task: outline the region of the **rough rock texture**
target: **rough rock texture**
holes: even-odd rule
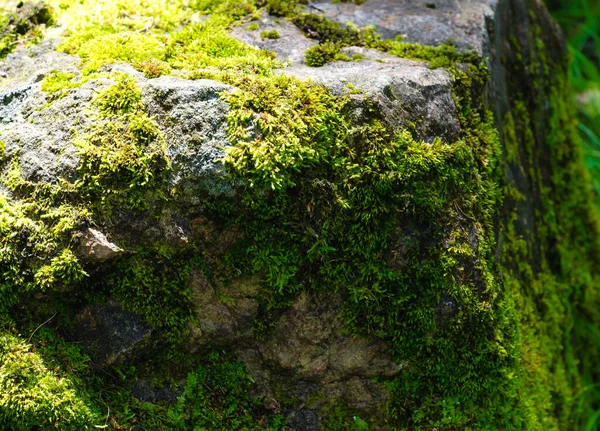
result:
[[[53,44],[46,43],[33,49],[31,53],[11,53],[0,68],[8,77],[0,83],[0,138],[5,144],[5,159],[10,159],[17,153],[24,179],[34,181],[54,182],[57,177],[74,178],[78,160],[78,155],[71,139],[92,123],[86,107],[98,91],[115,82],[101,78],[90,80],[64,97],[45,107],[49,97],[40,89],[42,79],[51,71],[79,74],[77,57],[51,51]],[[175,169],[171,181],[173,187],[192,187],[186,192],[191,196],[199,189],[207,188],[216,193],[231,193],[231,188],[222,179],[222,169],[217,161],[224,156],[223,148],[229,145],[225,130],[226,104],[218,100],[218,92],[232,90],[231,86],[208,80],[187,81],[174,77],[163,77],[149,80],[130,67],[117,65],[106,69],[135,76],[142,91],[148,112],[158,123],[165,135],[167,150]]]
[[[85,231],[80,239],[79,247],[80,251],[83,255],[83,259],[91,263],[101,263],[116,258],[122,254],[123,250],[115,244],[110,242],[102,232],[92,228],[88,228],[86,232]]]
[[[121,363],[132,363],[148,353],[148,348],[151,342],[152,329],[145,324],[134,314],[123,311],[119,303],[110,302],[105,305],[89,307],[82,310],[75,318],[76,329],[75,336],[77,342],[83,342],[92,354],[95,360],[104,365],[109,365]]]
[[[259,29],[253,30],[246,26],[235,27],[231,34],[238,39],[258,49],[263,49],[275,52],[279,60],[285,63],[296,64],[305,64],[305,51],[311,47],[317,45],[317,42],[308,38],[293,24],[285,20],[279,20],[275,23],[275,17],[267,16],[258,21]],[[275,39],[262,38],[261,33],[267,31],[273,31],[277,31],[280,37]]]
[[[320,1],[308,4],[307,9],[316,11],[333,20],[342,23],[351,22],[360,27],[372,25],[376,27],[385,38],[405,37],[409,41],[429,45],[435,45],[454,40],[461,49],[473,49],[479,54],[485,56],[489,48],[489,43],[486,25],[486,21],[494,19],[494,10],[497,4],[497,0],[483,1],[457,0],[436,0],[429,2],[425,2],[418,0],[371,0],[359,5],[349,2]]]
[[[191,197],[200,190],[208,189],[214,194],[231,193],[231,187],[224,181],[219,179],[223,174],[223,169],[217,161],[225,156],[224,148],[228,146],[225,118],[228,112],[227,105],[218,99],[221,91],[231,91],[233,87],[209,80],[196,80],[191,82],[180,78],[164,76],[146,81],[141,85],[147,112],[155,119],[164,132],[168,148],[168,153],[176,172],[172,181],[173,185],[190,188],[184,192]]]
[[[314,68],[303,65],[296,65],[283,69],[282,73],[304,79],[310,79],[327,87],[335,94],[349,94],[357,91],[372,100],[382,113],[384,119],[393,127],[407,127],[408,123],[413,123],[415,131],[422,138],[430,142],[436,135],[450,140],[458,135],[459,127],[451,92],[451,81],[447,71],[440,69],[429,69],[425,64],[388,55],[374,55],[378,51],[351,48],[346,51],[366,53],[366,59],[359,62],[336,62],[327,64],[319,68]],[[360,109],[356,115],[360,116]]]
[[[46,103],[46,97],[40,89],[40,82],[46,74],[53,70],[60,70],[67,73],[79,73],[77,67],[78,59],[68,55],[51,51],[55,44],[47,42],[32,49],[31,53],[21,51],[10,55],[0,66],[1,71],[6,74],[6,79],[0,81],[0,138],[5,144],[5,159],[11,159],[13,155],[18,153],[23,177],[28,180],[54,182],[59,175],[71,179],[78,162],[78,156],[75,148],[72,144],[71,137],[89,123],[89,119],[83,112],[84,107],[102,84],[90,82],[80,88],[76,93],[62,99],[45,110],[38,109]]]

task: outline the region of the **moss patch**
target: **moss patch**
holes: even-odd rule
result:
[[[187,69],[191,78],[212,78],[238,87],[222,96],[230,104],[229,135],[232,144],[223,160],[237,195],[224,198],[202,197],[203,208],[225,225],[240,228],[245,240],[227,262],[262,277],[265,295],[261,300],[267,336],[269,313],[288,304],[299,291],[338,290],[345,298],[346,330],[386,340],[395,359],[410,364],[399,377],[385,383],[392,395],[385,422],[400,429],[566,429],[589,415],[590,403],[577,404],[582,386],[596,381],[595,354],[578,350],[567,341],[575,337],[581,344],[598,342],[588,331],[598,322],[594,302],[598,249],[595,217],[586,202],[588,192],[576,178],[585,178],[574,145],[565,81],[551,79],[548,71],[559,66],[548,62],[539,33],[534,35],[538,61],[520,72],[540,76],[554,108],[543,122],[549,131],[542,141],[526,106],[514,100],[504,123],[507,164],[528,175],[536,197],[536,232],[521,231],[522,194],[511,184],[503,189],[500,142],[482,98],[472,90],[484,86],[488,74],[472,54],[459,54],[453,46],[429,47],[381,38],[374,30],[336,24],[319,17],[300,13],[296,2],[194,1],[185,9],[181,1],[144,1],[144,21],[139,16],[141,1],[95,1],[98,13],[88,16],[89,2],[60,0],[58,20],[70,29],[59,49],[82,57],[82,77],[92,77],[105,64],[126,60],[150,77]],[[2,305],[5,310],[32,297],[33,292],[52,293],[67,285],[85,300],[97,295],[115,296],[175,341],[191,317],[191,295],[185,283],[197,251],[193,248],[166,253],[161,244],[145,248],[98,273],[91,282],[71,250],[71,239],[79,224],[88,219],[110,224],[113,209],[150,217],[172,197],[164,190],[170,165],[161,133],[145,111],[134,79],[115,74],[115,84],[99,93],[91,105],[97,116],[95,123],[75,140],[81,156],[77,182],[46,185],[23,181],[15,158],[4,180],[12,195],[0,197],[0,260]],[[321,43],[307,52],[307,61],[315,66],[339,59],[342,46],[356,45],[374,48],[396,55],[428,61],[432,67],[449,68],[462,134],[452,143],[436,137],[430,144],[417,140],[409,131],[388,129],[376,110],[365,100],[360,120],[354,119],[349,98],[335,97],[322,87],[273,73],[279,65],[271,53],[251,48],[228,35],[229,29],[260,17],[261,7],[289,19]],[[131,401],[126,388],[108,395],[112,421],[118,424],[181,430],[192,423],[231,429],[281,428],[281,419],[247,394],[252,385],[239,363],[215,353],[189,375],[181,400],[174,406]],[[43,82],[44,90],[57,99],[76,84],[69,75],[53,73]],[[330,418],[331,429],[364,429],[363,421],[351,421],[343,412]],[[97,379],[91,397],[111,384],[87,368],[91,380]],[[125,381],[145,374],[143,370],[117,369]],[[496,225],[503,218],[502,253],[497,253]],[[72,385],[57,386],[57,400],[72,396]],[[548,167],[536,166],[548,144]],[[9,339],[12,346],[28,348],[21,340]],[[89,413],[99,411],[97,400],[90,402]],[[94,292],[80,295],[85,286]]]

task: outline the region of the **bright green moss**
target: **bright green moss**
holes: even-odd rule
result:
[[[41,86],[41,90],[49,94],[50,101],[56,100],[66,96],[70,89],[78,87],[82,85],[82,82],[72,82],[76,74],[62,72],[55,70],[53,70],[46,75],[43,80]]]
[[[7,331],[1,331],[0,336],[0,423],[7,429],[15,430],[48,429],[80,430],[99,422],[99,413],[88,407],[86,400],[76,388],[72,379],[78,379],[66,373],[62,370],[51,366],[46,362],[41,354],[33,350],[33,346],[28,342]]]
[[[95,98],[93,102],[105,116],[122,116],[133,113],[142,109],[141,92],[134,79],[125,74],[117,77],[117,83],[101,91]]]
[[[81,199],[89,205],[103,212],[104,216],[110,215],[111,209],[120,202],[131,209],[145,209],[153,200],[161,199],[164,192],[162,184],[169,166],[164,140],[157,126],[143,111],[141,92],[132,78],[124,75],[117,78],[117,83],[105,89],[97,95],[93,103],[104,117],[100,117],[89,129],[75,140],[81,159],[78,170],[79,176],[74,185]]]

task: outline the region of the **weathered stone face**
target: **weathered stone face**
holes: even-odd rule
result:
[[[297,65],[282,69],[282,73],[303,79],[308,79],[325,86],[335,94],[342,95],[357,93],[356,99],[361,100],[364,94],[376,105],[385,121],[393,128],[407,127],[411,123],[415,124],[415,134],[429,142],[436,136],[451,140],[458,136],[459,130],[455,107],[451,92],[451,81],[447,72],[442,69],[431,70],[425,64],[388,55],[383,55],[371,50],[366,51],[359,48],[354,51],[365,52],[367,59],[356,62],[341,62],[329,63],[319,68]],[[360,116],[360,107],[359,112],[355,115]]]
[[[145,324],[134,314],[123,311],[119,304],[115,302],[110,302],[105,305],[96,307],[88,307],[82,310],[75,318],[75,337],[77,342],[82,342],[97,361],[103,365],[110,365],[128,363],[133,363],[148,353],[151,342],[152,329]]]
[[[307,6],[308,10],[322,14],[328,18],[343,24],[347,22],[351,22],[360,27],[367,26],[375,26],[385,38],[405,37],[409,42],[415,42],[425,45],[438,45],[453,38],[460,49],[474,50],[484,58],[489,48],[486,20],[493,20],[497,1],[444,0],[425,2],[418,0],[372,0],[360,5],[348,2],[318,1]]]

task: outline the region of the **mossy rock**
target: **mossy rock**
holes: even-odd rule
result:
[[[8,18],[0,18],[12,53],[0,66],[0,383],[10,396],[0,397],[0,426],[18,429],[253,429],[562,430],[593,426],[598,356],[597,337],[600,237],[588,178],[581,162],[566,73],[568,57],[559,31],[538,0],[422,3],[375,0],[348,2],[169,0],[114,2],[51,0],[34,8],[52,11],[53,19],[29,19],[41,43],[30,48]]]

